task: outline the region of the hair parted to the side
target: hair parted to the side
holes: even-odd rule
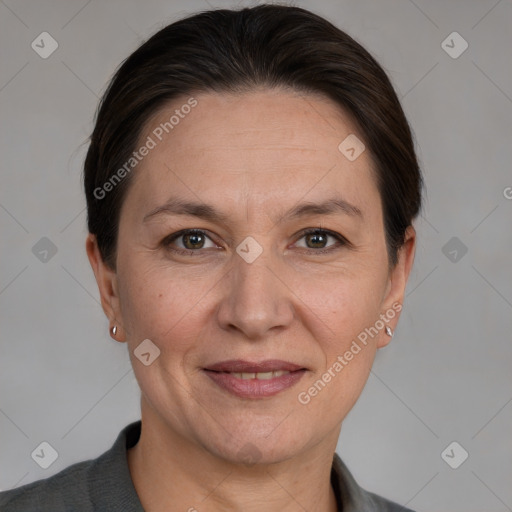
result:
[[[84,181],[87,204],[89,232],[96,235],[103,260],[115,269],[117,231],[122,203],[133,176],[128,175],[100,199],[95,194],[130,157],[139,142],[141,131],[150,117],[171,100],[203,92],[243,92],[262,87],[275,88],[286,87],[301,92],[319,94],[332,100],[357,124],[375,167],[378,188],[381,196],[389,259],[391,266],[397,263],[397,251],[403,244],[406,230],[420,211],[422,180],[410,128],[395,92],[385,72],[372,56],[355,40],[320,16],[298,7],[271,5],[261,5],[239,10],[220,9],[203,12],[172,23],[155,34],[126,59],[115,73],[99,105],[84,167]]]

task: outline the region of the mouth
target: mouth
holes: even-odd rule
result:
[[[224,373],[228,373],[234,377],[239,379],[246,380],[254,379],[259,380],[269,380],[273,378],[279,377],[291,373],[288,371],[272,371],[268,372],[221,372]]]
[[[214,364],[203,369],[204,373],[221,389],[239,397],[255,399],[273,396],[295,385],[308,369],[289,362],[278,360],[268,360],[255,363],[241,360],[232,360]]]

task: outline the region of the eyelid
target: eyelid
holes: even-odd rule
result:
[[[336,239],[338,243],[327,247],[322,249],[316,249],[300,248],[310,251],[314,253],[326,253],[336,249],[342,246],[352,247],[352,244],[344,236],[337,232],[326,229],[322,227],[317,227],[315,228],[307,228],[300,232],[297,238],[295,243],[302,238],[308,234],[323,233]]]
[[[344,246],[352,247],[352,245],[344,236],[337,232],[321,227],[316,227],[312,228],[307,228],[301,231],[295,240],[294,245],[299,240],[309,234],[323,233],[336,239],[338,243],[324,248],[315,249],[311,248],[299,248],[308,252],[321,254],[330,252]],[[172,242],[184,235],[197,233],[202,235],[209,239],[218,246],[220,245],[215,241],[213,237],[209,235],[208,231],[200,228],[186,228],[165,237],[160,244],[166,247],[170,246]],[[176,248],[171,250],[178,253],[184,254],[201,253],[204,248],[202,248],[195,250]]]
[[[200,234],[204,236],[214,243],[214,244],[219,245],[209,233],[209,232],[203,229],[197,228],[187,228],[171,234],[165,237],[164,238],[161,243],[163,246],[169,245],[177,239],[185,235],[196,234]],[[189,253],[194,252],[199,252],[200,249],[194,251],[192,250],[177,248],[178,252],[185,252]]]

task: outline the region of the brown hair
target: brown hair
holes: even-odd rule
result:
[[[349,114],[358,126],[375,165],[378,187],[382,200],[386,239],[390,264],[397,264],[397,250],[403,245],[406,229],[419,212],[421,205],[422,178],[415,152],[410,128],[395,92],[386,74],[373,57],[351,37],[320,16],[298,7],[269,5],[237,10],[213,10],[200,13],[170,24],[151,37],[123,62],[112,79],[100,103],[84,166],[84,181],[87,203],[89,232],[96,235],[102,259],[115,269],[116,243],[121,206],[131,177],[119,171],[136,149],[142,129],[150,117],[172,99],[200,92],[240,92],[262,87],[290,87],[298,91],[320,94],[331,99]],[[116,173],[119,180],[113,183]]]

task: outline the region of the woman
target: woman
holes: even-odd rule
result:
[[[391,84],[380,66],[358,43],[317,15],[296,7],[265,5],[239,11],[213,10],[168,25],[140,47],[119,68],[101,102],[85,163],[84,181],[87,199],[89,234],[86,247],[114,340],[126,342],[141,391],[141,420],[124,428],[112,448],[97,459],[76,464],[52,477],[0,494],[2,510],[216,511],[225,510],[389,511],[406,509],[359,487],[335,451],[342,422],[365,386],[377,349],[388,345],[397,324],[414,255],[415,233],[412,223],[421,206],[421,178],[409,127]]]

